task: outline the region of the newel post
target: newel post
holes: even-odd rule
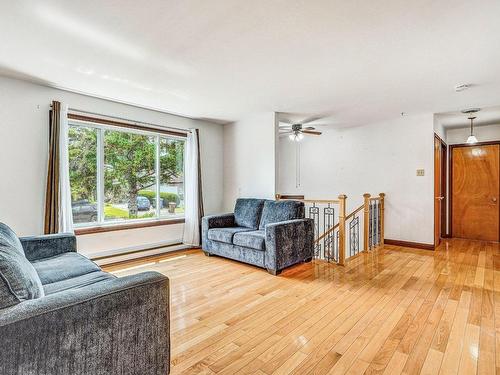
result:
[[[380,245],[384,246],[384,221],[385,217],[384,215],[385,193],[381,193],[379,194],[380,200]]]
[[[346,200],[347,196],[343,194],[339,196],[339,230],[338,234],[339,238],[339,244],[338,249],[339,253],[338,260],[338,264],[343,266],[345,263],[345,232],[346,210]]]
[[[369,193],[365,193],[364,195],[363,193],[364,201],[364,239],[363,243],[364,247],[364,251],[367,252],[369,249],[369,211],[370,199],[371,195]]]

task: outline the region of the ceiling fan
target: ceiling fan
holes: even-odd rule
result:
[[[320,126],[327,125],[319,122],[317,125],[317,121],[328,117],[332,114],[330,113],[326,113],[321,115],[307,118],[302,121],[294,121],[291,119],[282,119],[279,124],[279,135],[283,137],[288,136],[291,141],[300,142],[306,135],[319,136],[323,132],[317,131],[315,127],[310,125]],[[282,114],[288,117],[298,117],[293,114]],[[308,126],[306,125],[311,124]]]
[[[316,131],[314,127],[310,126],[304,127],[304,124],[299,123],[295,124],[281,123],[279,126],[280,136],[288,136],[290,140],[295,141],[299,141],[303,139],[305,135],[314,135],[318,136],[322,134],[320,131]]]

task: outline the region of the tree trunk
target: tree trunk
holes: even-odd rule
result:
[[[137,192],[134,190],[130,190],[129,192],[128,205],[129,214],[129,218],[137,218],[138,213],[137,196]]]
[[[137,211],[138,213],[137,204],[137,179],[136,179],[134,174],[130,173],[128,177],[128,217],[132,219],[137,217]]]

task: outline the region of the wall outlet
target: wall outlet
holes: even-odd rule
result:
[[[425,174],[425,170],[423,169],[417,169],[416,172],[416,176],[424,176]]]

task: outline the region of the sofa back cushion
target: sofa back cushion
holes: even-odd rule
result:
[[[35,269],[25,256],[22,246],[18,238],[15,234],[7,225],[0,223],[0,309],[13,305],[26,300],[42,297],[44,292],[40,279]]]
[[[279,222],[296,219],[300,219],[304,218],[304,203],[298,201],[288,200],[278,201],[266,200],[264,204],[262,215],[260,223],[259,229],[264,229],[267,224]]]
[[[244,198],[239,198],[236,202],[234,211],[235,221],[236,225],[240,227],[252,228],[253,229],[258,229],[264,203],[264,199]]]

